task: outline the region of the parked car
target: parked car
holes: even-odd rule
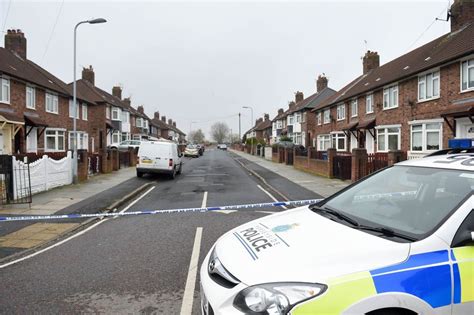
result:
[[[227,150],[227,145],[225,144],[218,144],[217,148],[221,150]]]
[[[179,151],[176,143],[169,141],[143,141],[140,146],[138,152],[138,163],[136,167],[137,177],[142,177],[143,174],[148,173],[161,173],[170,175],[173,179],[182,172],[182,153]]]
[[[187,145],[184,152],[184,156],[194,157],[198,157],[200,156],[198,147],[195,145],[190,144],[188,145]]]
[[[116,144],[109,146],[113,149],[117,149],[121,151],[126,151],[130,148],[136,149],[139,148],[140,145],[143,140],[142,141],[138,140],[126,140]]]
[[[255,220],[238,227],[220,237],[205,258],[200,271],[202,312],[208,314],[367,314],[375,315],[396,314],[472,314],[474,279],[474,153],[448,154],[442,152],[434,156],[406,161],[376,173],[315,204],[282,212]]]

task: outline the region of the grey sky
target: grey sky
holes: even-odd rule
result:
[[[329,86],[337,90],[362,72],[361,57],[367,48],[379,51],[382,64],[449,31],[449,23],[437,21],[413,46],[415,41],[437,17],[444,18],[449,1],[368,1],[244,2],[159,2],[65,1],[46,54],[45,50],[62,1],[39,1],[33,2],[0,0],[0,27],[4,25],[10,4],[5,30],[9,28],[22,29],[28,40],[28,58],[36,62],[66,82],[72,82],[73,27],[78,21],[95,17],[105,17],[109,23],[98,25],[84,25],[80,27],[78,39],[78,72],[80,77],[81,66],[93,65],[96,73],[96,85],[110,92],[113,85],[123,84],[125,96],[132,95],[132,105],[144,104],[146,113],[151,116],[155,110],[177,121],[178,127],[188,133],[191,120],[200,122],[193,124],[193,129],[201,128],[208,134],[210,125],[218,120],[227,122],[234,132],[238,132],[238,111],[242,112],[242,133],[250,128],[250,111],[240,108],[247,105],[254,108],[254,120],[267,111],[273,119],[278,108],[287,106],[297,90],[303,91],[306,97],[315,92],[315,77],[323,72],[329,77]]]

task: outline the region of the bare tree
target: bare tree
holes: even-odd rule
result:
[[[229,132],[229,128],[227,124],[223,122],[215,122],[211,127],[211,135],[214,140],[218,143],[223,143],[225,139],[227,139]]]
[[[193,131],[190,132],[188,137],[189,141],[193,143],[198,144],[204,143],[205,137],[205,136],[202,130],[200,129]]]

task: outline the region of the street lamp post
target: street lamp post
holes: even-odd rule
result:
[[[196,121],[191,121],[190,124],[189,131],[189,135],[191,135],[192,127],[193,124],[198,122]],[[192,139],[187,139],[190,140]]]
[[[78,183],[78,170],[77,147],[77,133],[76,129],[77,107],[76,80],[76,47],[77,29],[79,25],[87,23],[90,24],[96,24],[108,22],[102,18],[97,18],[97,19],[82,21],[77,23],[74,29],[74,41],[73,64],[73,112],[73,155],[73,183],[76,184]]]
[[[253,108],[250,106],[243,106],[242,108],[246,109],[250,109],[251,111],[251,125],[250,125],[252,128],[253,120]],[[250,139],[252,139],[251,142],[251,154],[253,154],[253,137]]]

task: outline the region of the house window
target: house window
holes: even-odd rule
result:
[[[121,120],[121,112],[120,108],[116,107],[113,107],[112,110],[112,120]]]
[[[327,151],[327,149],[331,148],[331,137],[329,134],[326,134],[322,135],[318,135],[317,139],[317,147],[318,151]]]
[[[461,90],[464,91],[474,89],[474,59],[470,59],[462,62],[461,71]]]
[[[317,124],[320,125],[322,124],[322,112],[318,112],[317,115]]]
[[[69,116],[70,118],[74,118],[74,113],[73,115],[74,109],[74,104],[73,100],[70,100],[69,103]],[[78,103],[75,104],[77,104],[76,109],[76,118],[79,119],[79,113],[80,109],[78,108],[80,107]]]
[[[78,131],[77,134],[77,149],[79,150],[83,149],[88,150],[88,134],[84,132],[80,131]],[[68,135],[68,147],[71,151],[73,148],[74,132],[70,131]]]
[[[351,101],[351,117],[357,117],[358,113],[358,104],[357,99],[355,99]]]
[[[0,90],[0,102],[7,103],[9,104],[10,102],[10,80],[6,78],[0,78],[1,87]]]
[[[330,123],[330,110],[328,109],[329,110],[325,110],[324,113],[324,124]]]
[[[388,127],[386,128],[381,128],[377,129],[377,152],[387,152],[391,150],[400,150],[400,127]]]
[[[389,109],[398,107],[398,85],[395,85],[390,87],[384,88],[383,93],[383,108],[385,109]]]
[[[140,128],[142,127],[142,119],[140,118],[136,118],[136,126]]]
[[[110,106],[106,106],[106,119],[110,119],[111,111]]]
[[[87,104],[83,103],[82,106],[82,119],[84,120],[88,120],[88,108]]]
[[[121,137],[122,141],[125,141],[130,140],[130,133],[126,132],[122,133]]]
[[[115,131],[112,135],[112,143],[115,144],[120,142],[121,136],[120,132],[119,131]]]
[[[295,116],[296,123],[301,123],[301,113],[296,113]]]
[[[127,124],[129,123],[129,117],[130,113],[126,111],[122,111],[122,123]]]
[[[341,120],[345,119],[345,105],[343,104],[337,106],[337,119],[338,121]]]
[[[346,151],[346,137],[344,133],[333,133],[332,136],[332,147],[334,148],[338,151]]]
[[[288,125],[293,125],[294,121],[294,116],[293,115],[289,115],[288,118]]]
[[[442,130],[441,123],[435,122],[436,123],[431,123],[413,124],[411,127],[411,151],[433,151],[440,150],[442,146]]]
[[[59,96],[48,93],[46,93],[46,112],[58,114],[58,97]]]
[[[277,129],[282,129],[282,120],[278,120],[277,123]]]
[[[277,129],[277,125],[276,122],[273,122],[272,125],[272,130],[276,130]]]
[[[35,99],[35,88],[30,86],[26,86],[26,107],[30,109],[35,109],[36,102]]]
[[[440,72],[436,71],[431,73],[425,74],[418,77],[418,100],[421,101],[432,99],[439,97],[440,89]]]
[[[371,94],[366,96],[366,112],[367,114],[372,113],[373,113],[374,109],[373,108],[373,94]]]
[[[148,122],[149,121],[145,119],[144,122],[144,128],[147,129],[149,128]]]
[[[48,152],[60,152],[65,151],[65,130],[46,129],[45,134],[45,151]]]

